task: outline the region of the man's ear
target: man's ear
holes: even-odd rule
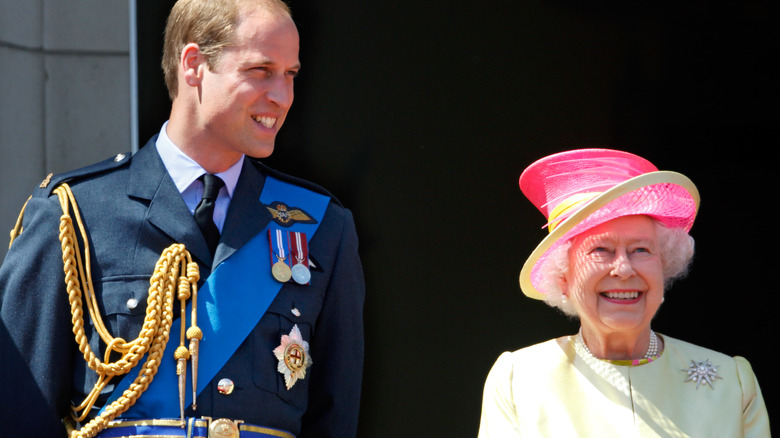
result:
[[[206,59],[196,43],[189,43],[182,49],[180,61],[180,70],[182,73],[184,83],[192,87],[196,87],[200,86],[203,75],[203,72],[206,67]]]

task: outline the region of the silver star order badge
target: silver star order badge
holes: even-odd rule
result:
[[[293,327],[289,335],[282,335],[281,340],[281,344],[272,351],[278,361],[277,369],[284,377],[287,390],[290,390],[299,379],[304,379],[306,375],[306,371],[312,364],[312,360],[309,351],[309,346],[308,342],[303,340],[300,330],[296,323]]]
[[[692,360],[689,368],[680,370],[687,373],[688,377],[684,382],[693,381],[697,383],[696,389],[703,383],[708,385],[714,389],[713,382],[717,379],[723,379],[717,373],[717,368],[720,366],[715,366],[707,359],[705,360],[696,362]]]

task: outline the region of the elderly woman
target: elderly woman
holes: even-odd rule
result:
[[[602,149],[585,149],[559,153],[539,160],[524,171],[520,179],[521,190],[548,219],[549,234],[533,252],[521,270],[520,283],[523,293],[579,318],[581,329],[576,335],[566,336],[501,355],[488,375],[485,386],[479,438],[537,437],[770,437],[769,420],[759,386],[748,362],[743,357],[732,357],[654,332],[650,325],[664,298],[665,286],[685,273],[693,254],[693,240],[688,234],[698,209],[699,195],[693,183],[680,173],[660,171],[645,159],[625,152]]]

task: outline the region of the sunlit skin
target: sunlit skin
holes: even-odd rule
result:
[[[224,171],[241,158],[242,154],[258,158],[268,157],[273,151],[275,139],[293,102],[293,82],[300,68],[298,31],[290,16],[283,12],[272,12],[244,7],[232,46],[225,47],[213,70],[208,67],[206,59],[197,44],[191,43],[184,47],[181,54],[178,75],[178,93],[173,103],[167,132],[172,141],[211,174]]]
[[[664,287],[663,269],[658,239],[653,221],[647,216],[625,216],[602,224],[575,237],[569,254],[570,266],[564,280],[564,290],[579,314],[583,337],[590,350],[596,357],[613,360],[636,359],[644,357],[650,341],[650,323],[663,301]]]

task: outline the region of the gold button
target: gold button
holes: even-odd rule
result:
[[[228,378],[224,378],[219,381],[217,387],[219,393],[225,395],[230,395],[233,391],[235,387],[234,382]]]
[[[210,422],[208,437],[211,438],[239,438],[240,436],[238,425],[233,421],[226,419],[218,419]]]

